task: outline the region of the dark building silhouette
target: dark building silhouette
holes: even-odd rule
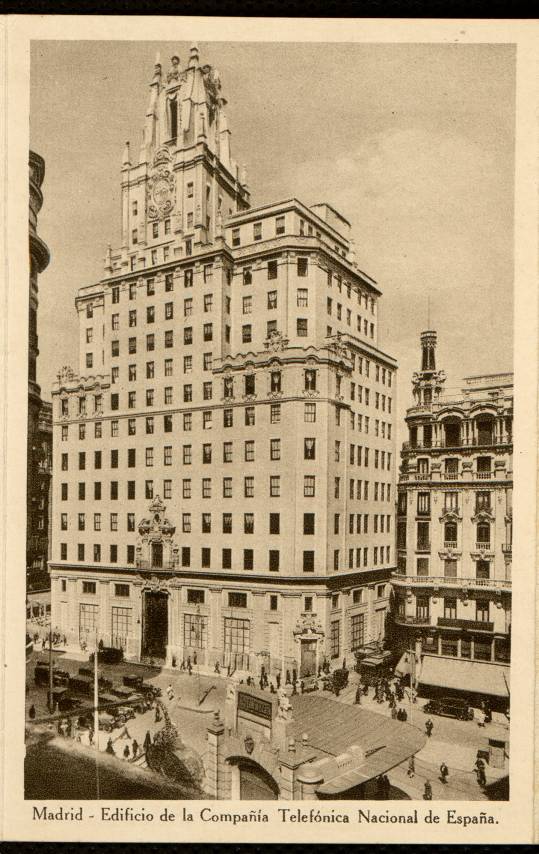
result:
[[[37,219],[44,200],[41,189],[45,172],[45,160],[34,152],[30,152],[29,159],[30,180],[29,205],[29,242],[30,264],[29,298],[28,417],[27,498],[27,587],[29,591],[50,587],[47,566],[49,551],[49,502],[52,448],[52,417],[51,404],[41,400],[41,390],[36,380],[36,365],[39,352],[37,329],[38,289],[38,276],[48,265],[50,258],[49,248],[37,234]]]

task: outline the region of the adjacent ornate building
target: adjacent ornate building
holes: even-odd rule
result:
[[[27,450],[27,584],[29,591],[48,588],[49,582],[47,563],[49,556],[49,500],[51,473],[52,431],[52,405],[41,400],[41,391],[36,379],[36,366],[38,354],[37,316],[38,304],[38,276],[47,266],[50,260],[49,249],[37,233],[37,220],[43,201],[41,188],[45,172],[44,159],[30,151],[29,160],[30,173],[29,214],[29,245],[30,267],[29,296],[29,348],[28,371],[29,384]]]
[[[418,662],[418,680],[426,686],[491,696],[503,704],[509,699],[508,665],[510,658],[512,524],[512,456],[513,374],[465,377],[461,394],[444,395],[445,374],[436,367],[436,332],[430,331],[421,334],[421,370],[413,376],[414,405],[406,412],[410,440],[404,444],[398,490],[397,544],[399,570],[393,577],[396,637],[401,651],[415,649]]]
[[[251,209],[246,176],[233,159],[219,72],[200,62],[196,45],[184,66],[176,55],[166,73],[156,60],[142,144],[136,157],[127,143],[122,166],[122,243],[107,252],[104,279],[79,290],[76,301],[80,330],[79,371],[63,368],[54,389],[54,528],[52,561],[53,623],[73,643],[96,638],[123,648],[129,657],[162,659],[177,664],[188,656],[213,669],[215,661],[239,669],[313,673],[325,658],[337,660],[372,641],[383,641],[394,557],[394,407],[396,362],[378,346],[380,289],[356,264],[349,223],[328,204],[305,205],[295,199]]]

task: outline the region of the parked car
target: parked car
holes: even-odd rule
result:
[[[123,659],[123,650],[115,647],[103,647],[99,649],[98,656],[98,660],[100,663],[115,664],[120,663]],[[89,662],[93,664],[94,658],[94,653],[92,652],[89,657]]]
[[[123,677],[123,685],[127,687],[136,689],[140,690],[143,684],[143,676],[132,674],[128,674]]]
[[[473,710],[464,699],[448,697],[430,699],[422,709],[427,714],[434,714],[444,716],[453,717],[462,720],[473,720],[474,716]]]

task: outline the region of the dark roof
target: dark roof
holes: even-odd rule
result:
[[[302,734],[307,733],[309,746],[318,754],[318,758],[338,756],[348,751],[352,745],[358,745],[367,755],[359,767],[362,782],[387,771],[403,762],[422,748],[427,740],[425,734],[414,726],[364,709],[359,706],[346,704],[314,694],[293,695],[290,699],[293,711],[293,721],[289,735],[301,743]]]

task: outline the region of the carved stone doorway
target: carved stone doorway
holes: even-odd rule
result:
[[[161,660],[165,659],[168,640],[168,593],[156,591],[144,591],[143,598],[142,648],[141,653],[143,658],[149,658]]]
[[[300,645],[301,654],[300,655],[300,678],[316,675],[316,652],[317,640],[301,640]]]

